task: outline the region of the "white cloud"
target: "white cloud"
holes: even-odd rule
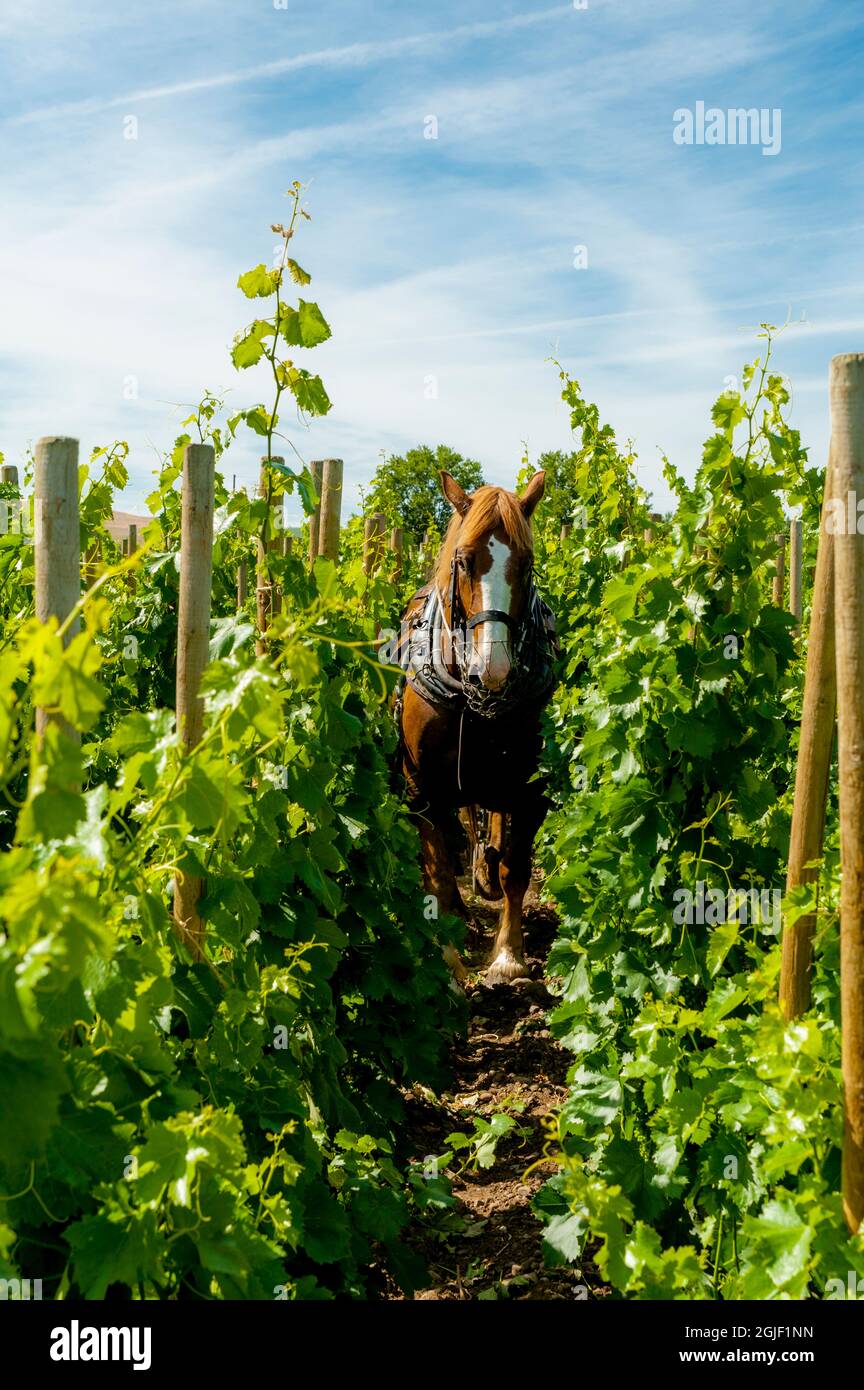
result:
[[[570,5],[559,5],[538,11],[526,12],[493,20],[463,24],[447,29],[399,37],[386,41],[377,40],[326,48],[193,79],[135,89],[123,95],[92,97],[76,101],[36,107],[13,118],[12,124],[24,124],[63,116],[88,115],[107,110],[268,80],[274,77],[309,69],[364,67],[445,48],[457,44],[516,32],[569,14]]]

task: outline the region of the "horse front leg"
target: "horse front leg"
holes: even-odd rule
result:
[[[527,804],[512,812],[506,844],[499,868],[504,904],[485,980],[486,985],[508,984],[518,979],[529,978],[529,972],[524,959],[523,916],[523,901],[531,880],[533,840],[545,814],[545,803],[541,797],[526,796]]]
[[[451,857],[442,828],[425,813],[420,819],[421,856],[424,885],[426,893],[434,898],[438,914],[452,914],[465,917],[465,908],[460,895]],[[442,946],[442,954],[455,979],[460,983],[467,978],[468,972],[454,946],[448,943]]]

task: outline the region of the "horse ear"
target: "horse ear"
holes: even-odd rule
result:
[[[541,470],[534,474],[519,498],[520,504],[526,517],[530,518],[532,514],[543,495],[545,487],[545,471]]]
[[[441,470],[440,475],[442,490],[445,497],[459,514],[464,517],[471,504],[471,499],[449,472]]]

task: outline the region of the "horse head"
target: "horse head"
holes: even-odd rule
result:
[[[484,486],[468,495],[448,472],[441,471],[442,491],[455,510],[437,562],[435,578],[446,620],[453,635],[457,662],[465,679],[490,691],[499,691],[506,684],[513,665],[515,647],[532,590],[533,544],[531,517],[544,491],[545,472],[536,472],[520,496],[503,488]]]

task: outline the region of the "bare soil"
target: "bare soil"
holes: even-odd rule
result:
[[[471,918],[468,943],[471,978],[465,987],[470,1012],[467,1037],[454,1046],[454,1088],[437,1097],[421,1087],[405,1093],[410,1154],[418,1161],[444,1151],[446,1137],[455,1131],[471,1133],[474,1117],[513,1114],[516,1126],[497,1143],[494,1165],[486,1169],[454,1165],[447,1170],[458,1204],[455,1218],[436,1224],[412,1242],[428,1263],[432,1284],[413,1295],[416,1300],[549,1299],[602,1298],[610,1292],[590,1258],[580,1267],[544,1265],[541,1223],[531,1210],[530,1200],[556,1168],[549,1159],[542,1163],[547,1136],[542,1121],[564,1100],[568,1057],[549,1032],[545,1015],[554,1002],[544,979],[545,961],[558,924],[553,910],[541,902],[535,882],[526,900],[525,952],[531,978],[508,986],[486,987],[481,973],[492,942],[499,909],[470,894],[470,880],[459,884]],[[406,1296],[393,1285],[385,1296],[398,1301]]]

